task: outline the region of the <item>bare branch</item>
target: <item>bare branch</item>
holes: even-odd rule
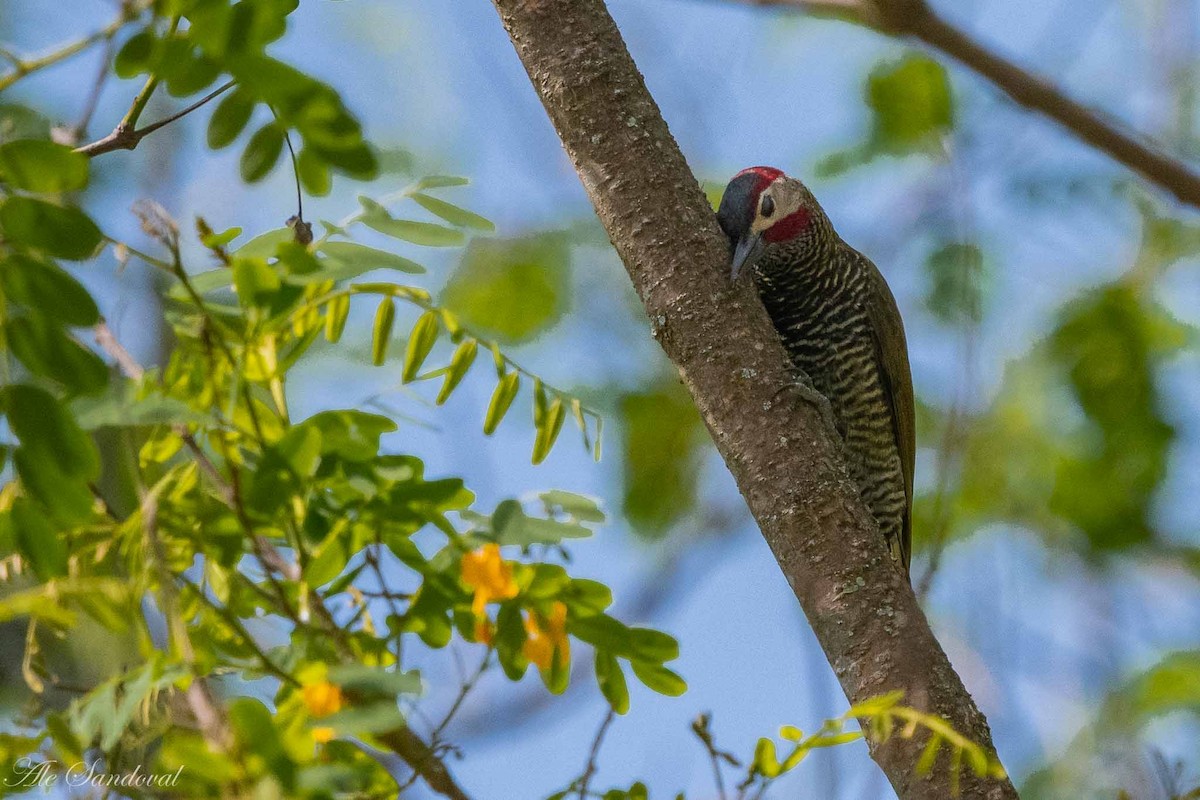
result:
[[[377,738],[398,755],[419,775],[433,791],[452,800],[470,800],[469,796],[458,785],[446,766],[436,755],[432,748],[427,744],[408,727],[404,727],[378,735]]]
[[[108,135],[100,139],[77,148],[76,151],[89,157],[93,157],[118,150],[134,150],[142,139],[163,127],[189,114],[198,109],[236,85],[236,81],[230,80],[207,95],[176,113],[156,122],[139,129],[134,128],[129,115]],[[139,94],[139,100],[144,95],[147,100],[157,84],[156,79],[152,78]]]
[[[882,536],[846,471],[836,433],[795,390],[792,366],[752,286],[727,281],[728,248],[706,199],[669,132],[602,0],[494,0],[502,21],[646,309],[653,334],[678,369],[774,555],[803,608],[849,700],[859,702],[893,691],[904,691],[905,702],[938,716],[990,753],[994,750],[988,726],[934,637],[907,581],[893,566]],[[924,742],[896,738],[869,741],[871,752],[902,800],[939,800],[952,795],[952,777],[943,769],[922,778],[915,769]],[[964,776],[959,789],[966,800],[1014,800],[1017,795],[1008,779]]]
[[[1058,87],[989,49],[942,18],[922,0],[737,0],[749,5],[785,7],[824,16],[834,16],[856,22],[893,36],[914,38],[947,55],[994,84],[1020,105],[1053,119],[1087,144],[1104,153],[1186,204],[1200,207],[1200,172],[1181,160],[1164,153],[1135,134],[1123,130],[1121,125],[1071,98]]]
[[[578,781],[578,800],[587,800],[590,783],[598,767],[598,760],[599,752],[608,729],[615,718],[615,713],[610,707],[595,735],[590,748],[586,765]]]

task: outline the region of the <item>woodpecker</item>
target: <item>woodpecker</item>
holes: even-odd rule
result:
[[[852,476],[886,540],[894,559],[908,576],[911,550],[911,508],[915,450],[914,398],[903,324],[894,298],[877,266],[842,240],[810,191],[799,181],[772,167],[752,167],[737,174],[727,186],[718,209],[718,220],[732,247],[731,280],[748,271],[794,366],[810,379],[814,389],[828,401]]]

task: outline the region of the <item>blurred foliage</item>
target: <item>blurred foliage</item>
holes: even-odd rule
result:
[[[1,456],[13,469],[0,491],[0,622],[23,625],[23,713],[0,737],[0,761],[18,777],[37,762],[57,776],[84,760],[115,776],[140,771],[175,777],[173,796],[380,797],[398,794],[397,779],[353,742],[389,750],[427,689],[426,678],[406,665],[413,648],[475,650],[481,674],[495,667],[516,682],[534,665],[548,690],[561,694],[571,681],[573,644],[591,646],[599,692],[618,714],[630,709],[627,672],[654,691],[678,696],[687,685],[667,664],[679,655],[675,639],[654,629],[628,626],[607,613],[613,593],[601,583],[571,576],[553,558],[606,519],[596,500],[557,490],[502,502],[487,514],[458,477],[427,477],[422,460],[383,442],[398,429],[393,419],[351,408],[332,408],[295,420],[289,408],[288,378],[320,338],[332,345],[360,334],[349,322],[352,304],[368,299],[376,306],[368,343],[373,365],[393,368],[400,383],[436,382],[439,405],[452,395],[484,352],[494,369],[497,390],[483,420],[489,434],[504,418],[525,384],[534,410],[533,462],[545,459],[569,416],[598,457],[600,417],[577,398],[526,370],[470,325],[477,321],[512,340],[524,339],[561,315],[568,277],[566,247],[554,237],[475,244],[447,294],[463,302],[469,321],[436,304],[425,288],[362,276],[383,270],[415,276],[426,270],[408,255],[423,247],[458,247],[494,225],[443,196],[466,179],[432,174],[381,200],[361,197],[360,210],[314,234],[303,218],[249,239],[239,227],[218,232],[197,218],[196,236],[211,270],[197,272],[185,257],[191,237],[158,205],[145,201],[134,207],[154,252],[144,252],[107,235],[76,202],[92,171],[88,157],[54,141],[36,114],[6,105],[0,136],[0,406],[7,427]],[[134,4],[114,29],[129,28],[112,64],[118,76],[149,75],[129,114],[135,117],[158,86],[180,97],[198,93],[228,73],[238,84],[214,108],[207,141],[214,149],[235,142],[264,104],[274,116],[251,133],[241,158],[242,178],[257,181],[275,167],[293,130],[303,143],[294,166],[300,183],[312,195],[330,191],[330,171],[367,179],[376,171],[374,155],[334,91],[264,53],[283,33],[295,0],[165,0],[152,7]],[[120,262],[134,257],[159,272],[170,345],[162,365],[145,370],[118,343],[88,291],[59,261],[92,262],[111,248]],[[124,663],[62,694],[74,672],[54,643],[96,628],[128,646]],[[456,687],[461,701],[429,736],[430,753],[445,753],[442,730],[479,677]],[[356,242],[357,225],[390,237],[404,254]],[[267,647],[248,626],[273,622],[285,642]],[[24,791],[20,781],[5,780],[0,794]],[[402,350],[392,347],[394,332],[408,329]],[[397,208],[417,211],[437,221],[410,219]],[[227,697],[211,693],[218,677]]]
[[[993,520],[1021,524],[1052,538],[1065,536],[1084,554],[1095,555],[1139,545],[1166,545],[1156,539],[1153,517],[1156,494],[1166,477],[1175,428],[1166,420],[1157,383],[1162,368],[1187,344],[1190,333],[1137,284],[1125,281],[1092,289],[1063,309],[1047,338],[1007,369],[1002,390],[988,411],[969,420],[959,481],[949,501],[956,535],[964,535]],[[930,529],[930,496],[917,504],[915,530]]]
[[[568,310],[570,293],[570,249],[565,237],[547,234],[506,240],[476,240],[467,248],[461,263],[450,278],[443,295],[444,303],[470,324],[506,343],[519,343],[533,338],[558,322]]]
[[[1122,771],[1113,763],[1138,757],[1139,749],[1138,737],[1151,722],[1171,714],[1200,713],[1200,650],[1170,653],[1102,700],[1092,722],[1084,726],[1062,755],[1045,767],[1033,773],[1021,788],[1021,796],[1036,800],[1057,800],[1112,797],[1122,788]],[[1176,787],[1168,796],[1183,795],[1183,787]]]
[[[711,441],[692,401],[678,379],[666,374],[640,391],[621,393],[619,401],[619,413],[622,424],[623,514],[642,535],[653,537],[665,535],[671,526],[696,509],[699,472]]]
[[[816,168],[817,176],[832,177],[869,163],[882,155],[902,156],[912,153],[940,153],[942,149],[941,137],[950,131],[954,122],[954,101],[945,67],[924,55],[910,54],[898,60],[880,63],[872,70],[865,83],[864,98],[870,113],[870,131],[865,141],[827,156]]]
[[[984,266],[983,254],[978,245],[954,242],[942,246],[930,253],[925,262],[925,270],[928,284],[925,296],[926,307],[939,321],[952,326],[977,325],[982,321],[988,276]]]

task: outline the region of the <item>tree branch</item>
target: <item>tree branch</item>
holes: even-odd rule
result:
[[[76,152],[92,157],[122,149],[131,150],[135,149],[143,138],[165,126],[189,114],[198,109],[236,85],[236,81],[230,80],[199,100],[170,116],[139,129],[134,129],[134,124],[152,93],[157,86],[157,78],[151,78],[139,93],[130,111],[111,133],[98,140],[76,148]]]
[[[1200,173],[1183,161],[1165,154],[1149,143],[1122,129],[1121,125],[1069,97],[1056,86],[989,49],[942,18],[922,0],[738,0],[749,5],[787,7],[818,15],[839,17],[865,25],[888,35],[914,38],[947,55],[994,84],[1018,104],[1053,119],[1087,144],[1104,153],[1186,204],[1200,207]]]
[[[378,735],[378,739],[399,756],[420,776],[433,791],[452,800],[470,800],[469,796],[460,788],[444,763],[436,755],[432,748],[407,726]]]
[[[4,90],[28,75],[70,58],[87,49],[97,42],[111,38],[127,23],[137,18],[150,3],[144,1],[136,3],[128,2],[123,4],[119,16],[105,27],[79,39],[61,46],[43,56],[25,59],[6,49],[2,50],[3,57],[11,63],[14,69],[0,77],[0,91]]]
[[[706,199],[662,119],[601,0],[494,0],[506,29],[646,309],[654,335],[678,369],[779,564],[801,604],[849,700],[859,701],[901,689],[907,704],[938,715],[987,751],[994,751],[989,728],[934,637],[910,587],[891,562],[884,541],[846,472],[836,435],[794,389],[793,369],[752,286],[727,281],[728,250]],[[896,737],[885,743],[871,742],[871,752],[902,800],[951,797],[951,776],[942,762],[925,778],[914,770],[924,743]],[[969,799],[1010,800],[1018,795],[1009,781],[962,774],[961,796]]]

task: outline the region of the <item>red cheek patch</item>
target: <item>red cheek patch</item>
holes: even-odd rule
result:
[[[768,242],[774,243],[789,240],[807,229],[811,221],[811,214],[805,208],[801,208],[780,220],[764,231],[763,238]]]

